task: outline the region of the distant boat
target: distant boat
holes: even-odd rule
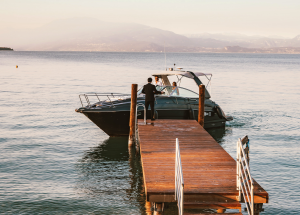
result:
[[[0,52],[1,50],[8,51],[15,51],[11,48],[7,47],[0,47]]]
[[[199,73],[188,71],[169,71],[171,72],[156,73],[152,76],[157,76],[162,79],[163,86],[156,86],[157,90],[165,92],[165,94],[160,94],[156,95],[155,108],[155,119],[198,119],[198,114],[199,94],[188,89],[177,86],[180,84],[181,78],[186,78],[193,79],[198,86],[202,84],[201,80],[197,77],[201,76],[206,77],[210,83],[212,75],[198,72]],[[129,123],[131,99],[130,95],[114,93],[96,93],[92,94],[85,94],[79,95],[82,107],[75,110],[77,112],[82,113],[86,116],[101,129],[110,136],[123,136],[129,134]],[[212,128],[225,127],[225,122],[234,119],[230,116],[226,116],[220,106],[210,99],[210,95],[206,88],[205,97],[205,112],[204,127],[205,129]],[[176,87],[171,86],[168,76],[172,76],[173,74],[179,77]],[[145,104],[145,95],[141,93],[142,87],[138,92],[137,104],[141,103]],[[139,118],[143,118],[144,112],[143,108],[139,107],[137,114]],[[93,97],[99,100],[91,105],[90,101]],[[88,106],[84,106],[82,98],[86,100]],[[104,101],[99,99],[105,97]]]

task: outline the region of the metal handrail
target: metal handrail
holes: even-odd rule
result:
[[[182,215],[183,213],[184,192],[184,183],[182,171],[181,157],[180,153],[179,142],[178,138],[176,138],[176,145],[175,164],[175,200],[177,200],[178,210],[179,215]]]
[[[89,107],[91,107],[90,97],[97,97],[98,100],[95,104],[103,102],[107,102],[107,104],[111,104],[109,106],[114,108],[114,101],[111,99],[114,98],[115,100],[115,97],[124,97],[128,96],[128,97],[132,96],[130,94],[114,93],[91,93],[87,94],[79,94],[79,97],[82,107],[84,107],[82,100],[82,97],[84,97],[87,105]],[[102,102],[101,99],[98,97],[104,97],[107,99],[102,99]]]
[[[136,105],[136,109],[135,122],[135,133],[136,143],[138,140],[138,136],[137,132],[138,133],[137,118],[137,113],[138,107],[144,107],[144,123],[146,126],[146,108],[144,104],[143,103],[139,103]]]
[[[254,185],[253,180],[251,176],[249,165],[247,160],[246,159],[246,154],[241,140],[240,137],[237,143],[237,188],[239,191],[239,201],[242,201],[242,195],[249,215],[254,215]]]
[[[99,102],[101,102],[99,98],[97,93],[95,93],[96,97],[98,98]]]

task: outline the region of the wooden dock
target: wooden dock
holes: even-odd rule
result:
[[[141,159],[143,171],[146,201],[153,203],[175,202],[175,198],[174,194],[175,188],[175,139],[178,138],[180,147],[184,185],[184,208],[220,209],[218,210],[231,209],[237,209],[241,210],[241,204],[237,200],[238,192],[236,182],[236,162],[195,120],[181,120],[160,119],[153,121],[147,120],[147,125],[143,125],[143,120],[138,120],[138,134]],[[262,203],[268,203],[268,193],[254,180],[254,203],[262,206]]]

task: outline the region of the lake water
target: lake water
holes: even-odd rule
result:
[[[143,179],[139,158],[128,154],[127,138],[110,138],[83,115],[73,111],[81,105],[77,94],[91,92],[109,92],[130,93],[131,83],[145,84],[147,78],[153,73],[163,71],[166,63],[171,68],[175,64],[187,70],[212,73],[212,99],[219,104],[227,115],[233,116],[234,120],[226,124],[225,131],[216,130],[210,131],[213,136],[231,156],[235,157],[237,140],[245,135],[249,135],[250,143],[251,172],[254,178],[270,195],[270,204],[264,204],[265,211],[261,214],[300,214],[300,190],[299,186],[300,174],[300,55],[258,54],[228,54],[168,53],[166,62],[164,53],[109,53],[87,52],[15,52],[1,51],[0,56],[0,178],[0,213],[5,214],[145,214],[144,206]],[[170,204],[165,214],[176,214],[176,205]]]

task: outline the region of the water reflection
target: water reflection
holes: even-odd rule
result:
[[[80,161],[81,162],[95,162],[97,163],[103,161],[128,161],[129,157],[128,152],[127,137],[111,137],[102,142],[97,146],[89,149],[90,150],[85,151],[83,157]]]
[[[128,147],[128,137],[111,137],[96,146],[85,151],[82,157],[77,164],[79,179],[76,186],[76,192],[86,198],[92,198],[99,199],[101,214],[111,214],[111,208],[114,208],[114,213],[118,213],[118,210],[125,214],[145,214],[145,198],[143,186],[143,178],[139,155],[136,155],[134,146],[129,152]]]
[[[130,174],[131,172],[130,178],[130,182],[131,188],[127,190],[127,196],[130,200],[138,202],[137,206],[138,206],[140,213],[141,214],[145,214],[145,199],[146,201],[144,189],[143,174],[142,168],[140,160],[140,156],[137,152],[135,147],[131,147],[130,149],[129,147],[129,158]]]

